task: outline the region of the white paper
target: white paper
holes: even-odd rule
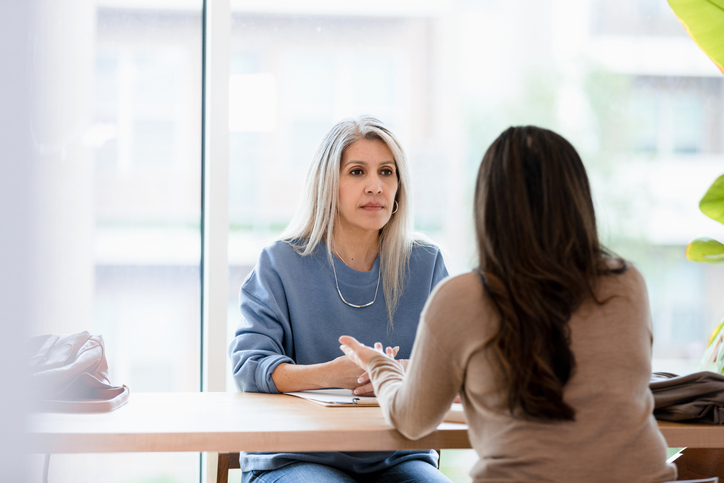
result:
[[[354,395],[350,390],[344,389],[325,389],[321,390],[311,390],[296,392],[290,392],[285,394],[307,399],[321,404],[336,405],[378,405],[376,397],[363,397]]]

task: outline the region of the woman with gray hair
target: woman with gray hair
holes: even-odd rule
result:
[[[302,205],[280,240],[266,247],[242,286],[240,296],[242,318],[229,350],[236,384],[240,391],[278,393],[333,387],[350,389],[356,395],[373,395],[369,378],[347,355],[338,357],[338,338],[345,333],[370,342],[380,341],[403,361],[409,358],[422,308],[434,286],[448,274],[438,247],[413,238],[412,225],[410,177],[406,157],[396,137],[380,120],[367,116],[341,121],[330,130],[316,152],[308,172]],[[449,481],[436,468],[438,455],[433,450],[392,452],[241,454],[242,481],[392,481]]]

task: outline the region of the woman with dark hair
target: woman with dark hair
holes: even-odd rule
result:
[[[646,284],[637,269],[600,246],[590,189],[584,166],[572,145],[552,131],[529,126],[508,128],[492,144],[481,162],[475,192],[475,222],[480,266],[473,272],[446,279],[435,288],[423,311],[411,359],[406,371],[392,358],[349,337],[339,338],[344,352],[369,372],[386,419],[408,438],[417,439],[434,430],[444,416],[456,394],[461,395],[472,444],[480,458],[471,473],[475,481],[630,481],[661,482],[676,479],[676,467],[666,463],[666,444],[652,415],[653,398],[649,389],[652,331]],[[430,391],[429,381],[436,381],[436,391]]]

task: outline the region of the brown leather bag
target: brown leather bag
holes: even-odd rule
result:
[[[34,408],[41,411],[82,413],[111,411],[125,404],[130,396],[128,386],[115,386],[110,383],[103,339],[100,335],[91,335],[88,331],[78,333],[65,335],[51,334],[40,335],[32,337],[28,346],[30,357],[30,386],[33,396]]]

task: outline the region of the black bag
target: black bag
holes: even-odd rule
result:
[[[724,375],[708,371],[704,371],[682,376],[663,372],[651,374],[650,386],[655,402],[654,417],[659,420],[681,422],[715,424],[724,424]]]

